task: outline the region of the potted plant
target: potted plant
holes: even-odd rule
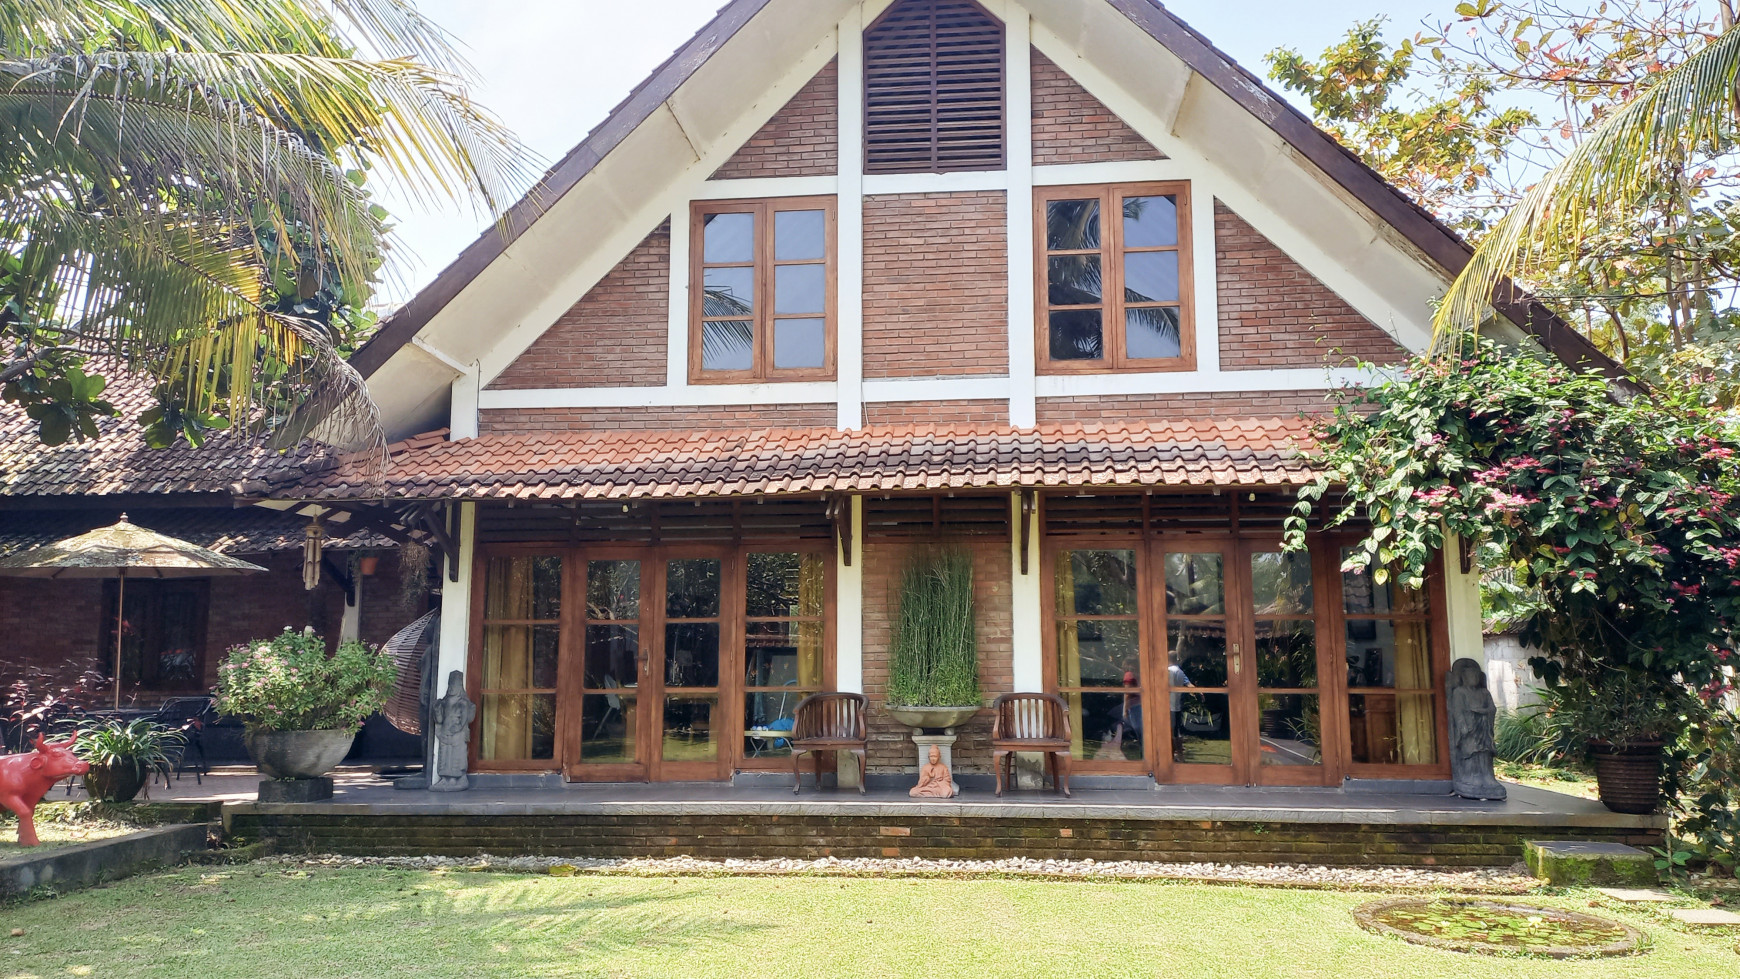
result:
[[[899,722],[911,728],[953,728],[972,716],[981,708],[976,655],[975,613],[972,556],[960,550],[926,549],[915,552],[902,573],[899,591],[899,605],[890,664],[886,703],[890,714]]]
[[[233,647],[219,671],[218,708],[221,713],[244,718],[247,750],[264,775],[274,779],[308,779],[325,775],[343,761],[364,719],[381,708],[393,689],[397,669],[385,652],[355,641],[342,642],[330,656],[323,640],[308,629],[300,633],[288,630],[275,637]]]
[[[87,793],[93,800],[107,802],[127,802],[136,797],[155,771],[167,771],[171,763],[170,752],[185,744],[185,737],[179,732],[145,719],[128,722],[113,720],[82,728],[76,735],[72,751],[91,766],[83,777]]]
[[[1595,769],[1600,801],[1613,812],[1651,814],[1661,805],[1664,746],[1678,737],[1686,704],[1679,693],[1650,678],[1626,672],[1610,671],[1598,676],[1564,676],[1562,685],[1554,690],[1553,726],[1585,741]]]

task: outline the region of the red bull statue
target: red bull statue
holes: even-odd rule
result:
[[[71,749],[76,737],[51,745],[40,734],[35,741],[35,750],[30,753],[0,756],[0,806],[15,813],[19,819],[18,842],[21,847],[34,847],[40,844],[34,826],[34,810],[41,800],[56,783],[71,776],[87,774],[90,765],[73,754]]]

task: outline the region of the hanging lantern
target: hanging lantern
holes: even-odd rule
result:
[[[302,578],[306,590],[314,591],[320,583],[322,554],[325,535],[321,517],[314,517],[306,527],[303,555]]]

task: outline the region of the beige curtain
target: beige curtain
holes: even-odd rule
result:
[[[1395,638],[1395,685],[1397,689],[1397,730],[1400,759],[1403,764],[1431,764],[1436,762],[1436,728],[1433,709],[1434,697],[1430,694],[1408,695],[1405,690],[1433,690],[1438,683],[1432,672],[1427,625],[1421,622],[1394,622]]]
[[[1073,616],[1075,588],[1073,573],[1072,552],[1060,552],[1055,563],[1055,595],[1058,662],[1058,682],[1060,687],[1080,686],[1080,660],[1079,637]],[[1068,705],[1071,716],[1071,755],[1076,758],[1085,758],[1083,745],[1082,698],[1080,693],[1064,693],[1064,697]]]
[[[805,689],[821,689],[828,686],[823,676],[824,650],[824,624],[821,620],[825,610],[826,578],[824,558],[816,554],[804,554],[800,561],[798,615],[816,617],[818,621],[795,623],[795,638],[798,654],[798,684]]]
[[[482,758],[502,760],[531,758],[532,752],[531,696],[486,695],[482,707]],[[485,690],[522,689],[531,687],[532,641],[530,626],[485,626],[482,685]],[[485,620],[523,620],[532,618],[532,558],[497,558],[490,561],[486,589]]]

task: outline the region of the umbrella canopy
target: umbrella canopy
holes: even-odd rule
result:
[[[264,572],[268,569],[131,524],[124,513],[116,524],[0,559],[0,575],[48,578],[105,578],[121,576],[132,578],[202,577]]]
[[[122,643],[125,618],[125,582],[129,578],[203,577],[265,572],[265,568],[131,524],[123,513],[116,524],[1,559],[0,575],[56,579],[119,577],[114,658],[114,702],[118,711],[121,701]]]

